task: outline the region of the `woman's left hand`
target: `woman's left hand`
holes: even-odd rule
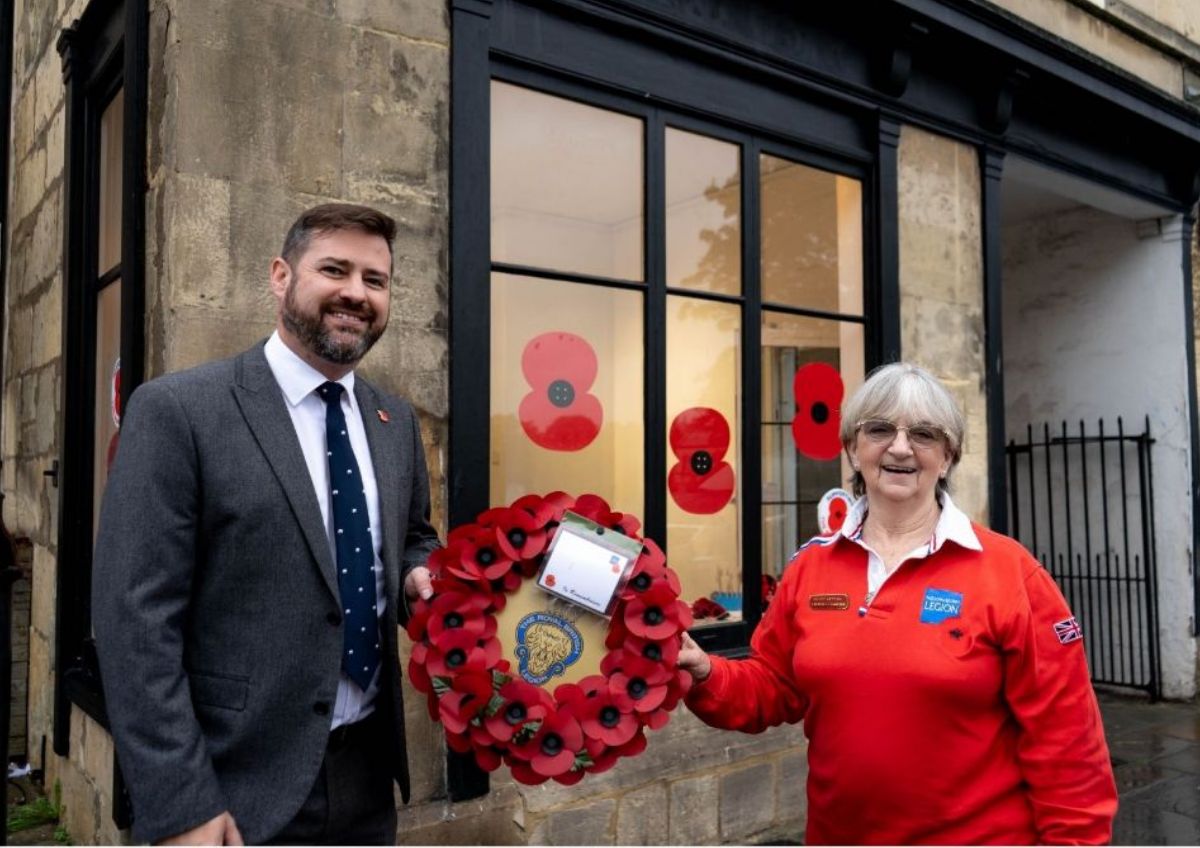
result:
[[[707,679],[711,673],[712,667],[711,659],[686,631],[682,637],[682,646],[676,662],[678,667],[689,672],[696,683],[700,683]]]

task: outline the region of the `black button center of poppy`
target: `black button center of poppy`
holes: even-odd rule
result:
[[[464,650],[460,648],[455,648],[448,653],[445,658],[446,664],[449,668],[456,668],[464,664],[466,660],[466,654]]]
[[[647,694],[648,687],[645,681],[640,678],[632,678],[627,685],[627,693],[635,700],[639,700]]]
[[[655,662],[661,661],[662,657],[662,652],[660,646],[656,644],[647,644],[643,649],[643,656],[648,659]]]
[[[818,424],[824,424],[829,418],[829,410],[827,405],[822,402],[816,402],[811,407],[810,413],[813,420]]]
[[[664,619],[664,615],[661,609],[657,607],[651,607],[643,614],[643,619],[645,623],[653,626],[662,623]]]
[[[710,453],[703,450],[698,450],[691,456],[690,465],[693,471],[698,475],[703,476],[711,471],[714,463]]]
[[[509,704],[505,711],[505,720],[509,725],[514,726],[524,721],[527,715],[527,711],[525,705],[519,702],[515,702]]]
[[[457,612],[452,612],[444,616],[443,623],[446,628],[451,629],[461,628],[463,626],[464,622],[463,616]]]
[[[548,756],[554,756],[561,752],[563,748],[563,740],[558,734],[552,733],[548,733],[542,738],[541,747],[542,753]]]
[[[547,392],[550,401],[555,407],[564,408],[570,405],[573,401],[575,397],[575,390],[571,383],[560,379],[552,382],[549,386]]]
[[[517,527],[508,532],[507,537],[510,543],[516,547],[520,547],[524,545],[527,538],[525,532]]]
[[[610,705],[605,707],[600,711],[599,720],[602,726],[606,728],[611,728],[616,727],[620,720],[620,714],[617,708]]]
[[[651,584],[651,579],[649,575],[645,573],[642,573],[633,578],[632,583],[633,588],[637,591],[645,591]]]
[[[478,551],[476,557],[477,561],[482,565],[486,566],[492,564],[495,560],[495,553],[489,548],[483,548]]]

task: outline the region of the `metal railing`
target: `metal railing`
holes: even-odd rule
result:
[[[1039,434],[1028,424],[1024,443],[1011,440],[1006,450],[1010,507],[1010,533],[1033,553],[1054,577],[1083,629],[1085,648],[1094,682],[1145,690],[1157,699],[1161,694],[1161,663],[1159,654],[1157,587],[1150,422],[1146,416],[1144,433],[1126,434],[1122,418],[1117,418],[1115,434],[1106,430],[1102,419],[1091,433],[1081,419],[1072,432],[1064,420],[1054,430],[1047,422]]]

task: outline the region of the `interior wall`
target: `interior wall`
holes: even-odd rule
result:
[[[1073,433],[1083,418],[1094,433],[1097,419],[1104,418],[1107,433],[1115,432],[1117,416],[1123,417],[1126,432],[1142,432],[1147,414],[1155,443],[1151,451],[1153,481],[1163,693],[1168,697],[1191,697],[1196,686],[1196,643],[1191,634],[1192,589],[1190,571],[1191,506],[1187,367],[1184,341],[1190,322],[1183,317],[1182,228],[1179,219],[1136,221],[1086,207],[1015,222],[1003,230],[1003,338],[1007,435],[1022,438],[1029,423],[1039,430],[1045,421],[1056,430],[1065,419]],[[1113,538],[1109,552],[1120,554],[1120,540]]]

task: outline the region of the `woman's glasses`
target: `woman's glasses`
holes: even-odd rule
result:
[[[883,419],[868,419],[859,422],[856,426],[867,439],[877,444],[890,444],[901,430],[906,431],[909,442],[914,447],[920,449],[929,449],[942,442],[946,437],[945,431],[936,425],[925,423],[916,424],[909,426],[899,426],[893,422]]]

